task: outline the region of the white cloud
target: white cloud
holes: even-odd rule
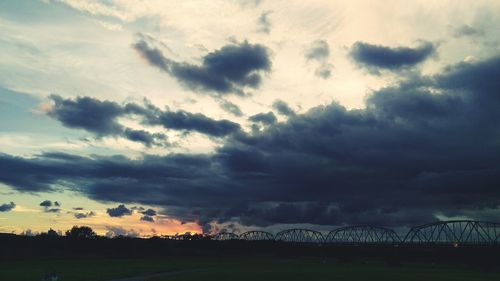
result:
[[[364,107],[364,97],[372,90],[380,88],[397,79],[394,75],[376,77],[358,69],[349,58],[348,50],[356,40],[391,46],[411,45],[420,39],[440,42],[439,58],[425,62],[422,67],[422,72],[432,74],[447,64],[461,61],[470,57],[480,59],[497,51],[495,47],[475,42],[453,38],[450,26],[467,24],[484,30],[485,43],[500,40],[500,35],[490,30],[500,23],[500,16],[488,12],[499,8],[500,4],[489,1],[442,1],[435,3],[424,1],[400,2],[346,1],[263,1],[255,5],[242,5],[242,1],[218,0],[203,1],[125,0],[95,1],[88,0],[52,0],[46,8],[64,5],[73,9],[61,11],[81,12],[84,17],[68,17],[64,25],[41,21],[37,24],[0,18],[1,53],[0,85],[42,97],[55,93],[65,97],[88,96],[122,102],[147,98],[156,106],[202,113],[216,119],[226,118],[243,124],[248,129],[247,117],[256,113],[269,111],[274,100],[281,99],[303,112],[311,107],[336,101],[348,107]],[[239,105],[244,115],[238,118],[223,110],[213,98],[184,89],[172,78],[145,63],[130,47],[139,32],[152,36],[159,44],[165,44],[165,54],[178,60],[197,64],[204,55],[227,44],[232,40],[263,44],[270,48],[272,56],[272,72],[266,76],[260,89],[255,90],[250,98],[230,98],[232,102]],[[307,63],[303,57],[304,49],[317,40],[326,40],[330,48],[329,64],[335,65],[328,80],[316,76],[318,65]],[[218,144],[202,136],[194,135],[186,139],[168,133],[169,137],[181,146],[160,151],[210,151]],[[125,146],[131,155],[149,150],[140,145],[110,138],[92,143],[92,151],[102,151],[107,145],[116,151]],[[14,151],[23,145],[33,151],[43,148],[31,139],[14,139],[4,136],[0,141]],[[257,19],[266,11],[272,11],[272,32],[268,34],[258,33]],[[77,141],[71,144],[53,140],[48,147],[61,148],[90,149]]]

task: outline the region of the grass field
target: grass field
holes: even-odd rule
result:
[[[312,280],[316,281],[327,280],[344,280],[348,281],[367,280],[373,281],[380,280],[423,280],[430,281],[435,280],[444,281],[448,280],[459,281],[476,281],[500,280],[500,272],[485,272],[479,269],[469,268],[462,266],[450,266],[425,264],[406,264],[391,266],[379,261],[367,261],[341,262],[316,258],[289,258],[285,259],[275,258],[205,258],[193,259],[184,258],[180,259],[68,259],[29,260],[5,262],[0,263],[0,281],[39,281],[44,274],[53,270],[59,273],[61,281],[103,281],[121,277],[144,275],[152,273],[190,269],[201,269],[200,271],[186,272],[170,276],[148,279],[144,281],[182,281],[195,280],[199,281],[222,280],[254,281],[259,280]]]
[[[195,280],[199,281],[222,280],[254,281],[261,280],[283,280],[292,281],[296,280],[305,281],[313,280],[318,281],[324,280],[347,281],[375,281],[379,280],[390,281],[395,280],[414,281],[447,281],[475,281],[500,280],[500,272],[491,272],[487,273],[477,269],[475,270],[450,266],[444,267],[438,267],[427,265],[413,265],[389,266],[378,262],[350,263],[339,263],[335,261],[327,261],[319,259],[286,259],[284,260],[243,260],[223,261],[203,271],[182,274],[161,278],[148,279],[147,281],[187,281]]]
[[[0,262],[0,281],[39,281],[47,273],[56,272],[60,277],[60,281],[103,281],[115,278],[133,276],[165,271],[185,269],[200,266],[197,261],[182,261],[168,260],[146,259],[80,259],[71,258],[71,259],[22,260],[22,261]]]

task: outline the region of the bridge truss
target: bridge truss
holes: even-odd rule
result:
[[[214,236],[212,240],[221,241],[235,240],[239,240],[239,236],[238,235],[234,233],[224,232],[220,232]]]
[[[381,227],[371,226],[365,226],[361,225],[359,226],[351,226],[339,228],[331,231],[327,236],[325,240],[326,243],[351,244],[394,244],[400,242],[400,238],[393,230]]]
[[[279,241],[297,243],[323,243],[324,239],[323,235],[317,231],[306,229],[288,229],[277,233],[275,237],[275,241]]]
[[[402,241],[395,231],[387,228],[372,226],[352,226],[344,227],[332,230],[326,237],[320,232],[308,229],[289,229],[279,232],[275,236],[271,233],[263,231],[249,231],[244,233],[239,236],[233,233],[223,232],[217,234],[211,239],[220,241],[233,240],[264,241],[262,240],[296,243],[313,243],[350,244],[354,245],[363,244],[375,244],[379,245],[390,244],[396,245],[403,244],[451,245],[455,246],[462,245],[500,245],[500,223],[487,222],[467,220],[455,220],[431,223],[411,228]],[[186,240],[181,236],[177,236],[170,238],[177,240]]]
[[[268,232],[262,231],[248,231],[242,234],[238,237],[242,240],[253,241],[259,241],[266,240],[270,241],[274,240],[274,235]]]
[[[446,221],[427,224],[415,227],[410,230],[404,239],[405,243],[430,244],[452,244],[456,246],[461,245],[483,245],[500,243],[500,223],[485,222],[466,220],[457,220],[453,221]]]

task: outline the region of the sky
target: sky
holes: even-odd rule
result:
[[[0,2],[0,232],[37,233],[51,228],[63,232],[75,225],[88,225],[101,235],[154,236],[188,232],[207,233],[260,229],[274,232],[294,226],[326,231],[340,226],[368,224],[402,229],[438,220],[457,219],[500,221],[500,32],[500,1],[365,1],[195,0],[178,1],[148,0],[8,0]]]

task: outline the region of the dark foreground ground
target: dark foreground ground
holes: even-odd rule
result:
[[[0,267],[0,280],[19,281],[33,281],[40,280],[48,268],[55,270],[59,273],[61,281],[91,280],[98,281],[111,280],[117,278],[140,276],[149,276],[155,273],[171,271],[177,273],[161,277],[143,278],[138,280],[164,281],[171,280],[195,280],[199,281],[208,280],[239,280],[243,281],[272,280],[349,280],[353,281],[362,280],[413,280],[417,281],[428,280],[476,280],[480,281],[485,280],[500,281],[500,272],[496,271],[485,272],[480,269],[453,265],[419,263],[413,264],[409,263],[396,266],[392,266],[376,260],[359,260],[345,263],[334,260],[315,258],[259,258],[255,257],[247,258],[214,258],[192,259],[184,258],[176,260],[168,259],[77,259],[66,260],[56,259],[34,259],[2,263]]]
[[[460,247],[358,246],[341,246],[295,245],[275,242],[217,241],[178,241],[127,239],[112,239],[74,240],[62,238],[29,238],[17,237],[0,237],[0,281],[39,281],[47,273],[55,271],[60,275],[60,281],[103,281],[127,277],[146,276],[137,280],[159,281],[174,280],[289,280],[350,280],[441,280],[500,280],[500,247]],[[172,273],[164,276],[148,277],[155,273]]]

